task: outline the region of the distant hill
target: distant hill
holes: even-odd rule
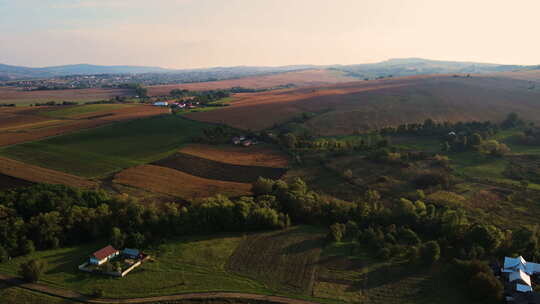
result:
[[[370,64],[364,64],[340,66],[335,66],[331,68],[345,72],[350,76],[361,78],[381,78],[406,76],[430,74],[475,74],[482,73],[503,72],[519,70],[528,70],[536,67],[531,66],[505,65],[486,63],[466,62],[444,61],[431,60],[418,58],[406,58],[402,59],[392,59],[378,63]]]
[[[196,73],[217,74],[226,73],[236,77],[247,76],[269,73],[275,73],[292,71],[308,69],[317,67],[310,65],[299,65],[276,67],[253,67],[247,66],[225,67],[218,67],[199,69],[188,69],[176,70],[157,67],[135,66],[107,66],[84,64],[68,65],[38,68],[33,68],[0,64],[0,80],[43,78],[74,75],[118,74],[144,74],[148,73],[153,74],[198,74]]]
[[[310,69],[328,69],[342,71],[349,76],[360,78],[394,77],[427,74],[448,74],[505,72],[509,71],[538,69],[540,66],[525,66],[467,62],[440,61],[417,58],[407,58],[403,59],[393,59],[373,64],[339,65],[318,66],[314,65],[297,65],[274,67],[240,66],[230,67],[218,67],[198,69],[169,69],[157,67],[135,66],[107,66],[84,64],[68,65],[38,68],[23,67],[0,64],[0,80],[40,78],[75,75],[110,74],[177,74],[206,75],[202,78],[226,79],[259,75],[264,74],[296,71]],[[213,75],[217,77],[209,77]]]
[[[127,74],[150,73],[164,73],[172,70],[156,67],[130,66],[104,66],[84,64],[58,66],[39,68],[34,68],[15,66],[0,64],[0,77],[12,79],[37,78],[45,78],[58,76],[79,75],[104,74]]]

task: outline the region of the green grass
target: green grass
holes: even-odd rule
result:
[[[63,304],[80,303],[68,300],[33,292],[20,288],[7,285],[0,284],[0,303],[5,304]]]
[[[75,116],[94,112],[103,111],[109,111],[122,108],[131,106],[132,105],[118,104],[88,104],[90,105],[71,106],[63,107],[57,110],[49,111],[45,111],[41,113],[47,117],[56,118],[63,118]]]
[[[126,298],[131,297],[144,297],[188,292],[223,291],[233,291],[259,293],[266,294],[270,292],[261,284],[243,277],[229,273],[225,269],[225,264],[242,239],[241,236],[222,236],[212,237],[193,237],[181,238],[147,251],[156,260],[147,262],[123,278],[114,278],[103,275],[85,273],[78,270],[77,266],[83,263],[88,255],[106,244],[102,243],[95,243],[71,248],[67,248],[37,252],[29,256],[16,258],[9,262],[0,265],[0,272],[15,275],[21,262],[34,258],[40,258],[48,262],[47,272],[40,278],[40,283],[72,290],[85,294],[90,294],[97,289],[102,289],[106,297]]]
[[[23,144],[7,147],[0,150],[1,155],[32,164],[90,178],[103,176],[133,166],[158,160],[176,151],[190,141],[192,137],[201,135],[206,124],[184,119],[173,115],[162,115],[154,117],[119,123],[107,126]]]

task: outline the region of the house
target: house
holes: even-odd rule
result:
[[[504,262],[503,268],[501,269],[501,273],[505,274],[507,278],[509,283],[514,287],[515,291],[520,292],[533,292],[532,285],[531,276],[535,275],[540,274],[540,264],[528,262],[521,256],[517,257],[518,258],[505,257]]]
[[[137,249],[126,248],[122,251],[122,255],[128,258],[133,259],[140,259],[141,257],[141,252]]]
[[[119,251],[110,245],[107,246],[97,251],[92,254],[89,260],[89,263],[95,265],[101,265],[107,262],[111,259],[119,255]]]
[[[159,102],[154,102],[154,104],[152,105],[157,106],[161,106],[166,107],[170,104],[166,101],[161,101]]]

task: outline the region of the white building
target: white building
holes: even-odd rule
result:
[[[522,257],[520,256],[516,258],[505,257],[504,261],[504,265],[500,272],[508,274],[508,281],[513,284],[516,284],[516,291],[523,292],[533,292],[532,286],[531,275],[540,274],[540,264],[528,262]]]

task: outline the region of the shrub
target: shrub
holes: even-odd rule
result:
[[[437,186],[441,186],[445,188],[449,188],[450,180],[448,175],[440,172],[427,172],[416,177],[413,182],[417,188],[424,189],[431,187]]]
[[[441,252],[439,244],[435,241],[429,241],[422,245],[420,252],[420,254],[422,261],[425,265],[431,265],[437,261],[439,260]]]
[[[46,263],[43,261],[38,259],[34,259],[20,265],[20,269],[19,273],[26,281],[31,282],[37,282],[41,276],[44,272],[46,267]]]
[[[336,223],[330,226],[330,230],[328,235],[328,239],[332,242],[340,242],[345,234],[346,232],[346,227],[344,224],[340,223]]]
[[[502,299],[504,288],[501,282],[492,274],[487,273],[483,272],[479,272],[472,277],[469,282],[469,288],[471,297],[477,300],[486,300],[486,302],[493,303],[500,301]]]

